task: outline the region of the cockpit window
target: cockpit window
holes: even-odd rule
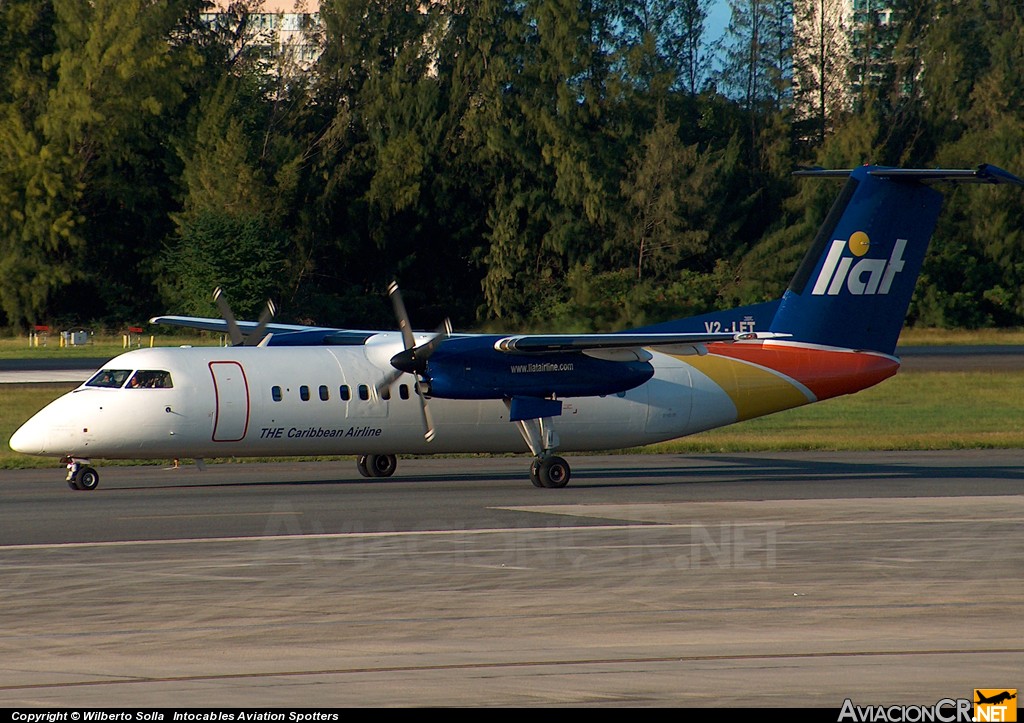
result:
[[[131,370],[103,369],[86,382],[86,386],[95,387],[116,388],[120,388],[131,373]]]
[[[173,386],[169,372],[160,370],[139,370],[130,378],[127,388],[172,388]]]

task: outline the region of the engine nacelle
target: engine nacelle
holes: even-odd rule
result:
[[[555,397],[602,396],[628,391],[648,381],[655,372],[649,361],[620,361],[598,358],[580,353],[513,354],[497,351],[492,347],[497,337],[451,338],[440,346],[427,362],[425,375],[431,396],[454,399],[498,399],[522,396],[537,397]]]

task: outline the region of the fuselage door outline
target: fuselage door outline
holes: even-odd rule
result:
[[[210,361],[209,366],[214,385],[215,409],[215,419],[212,440],[216,442],[234,442],[241,441],[246,437],[250,414],[250,399],[248,383],[244,370],[239,362],[231,361]]]

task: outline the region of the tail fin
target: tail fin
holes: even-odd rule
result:
[[[849,177],[780,303],[771,325],[771,331],[792,334],[794,340],[830,346],[878,351],[893,354],[942,203],[942,195],[926,184],[938,181],[1024,184],[1024,180],[995,167],[984,165],[975,170],[935,170],[897,169],[867,166],[848,171],[814,170],[797,173],[808,177]]]

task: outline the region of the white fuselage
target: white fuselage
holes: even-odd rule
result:
[[[402,348],[400,336],[383,332],[360,346],[289,347],[163,348],[136,350],[112,359],[103,369],[128,371],[153,370],[168,371],[172,386],[159,388],[104,387],[84,385],[49,404],[12,436],[11,447],[30,454],[129,459],[192,457],[526,452],[527,446],[503,401],[429,399],[437,436],[427,443],[413,376],[404,374],[391,388],[390,399],[378,399],[371,389],[389,367],[387,360]],[[736,420],[735,406],[717,386],[674,357],[655,354],[655,377],[644,385],[619,395],[565,399],[562,415],[552,420],[562,451],[577,451],[628,447],[671,438]],[[702,398],[700,420],[691,417],[694,396]]]

